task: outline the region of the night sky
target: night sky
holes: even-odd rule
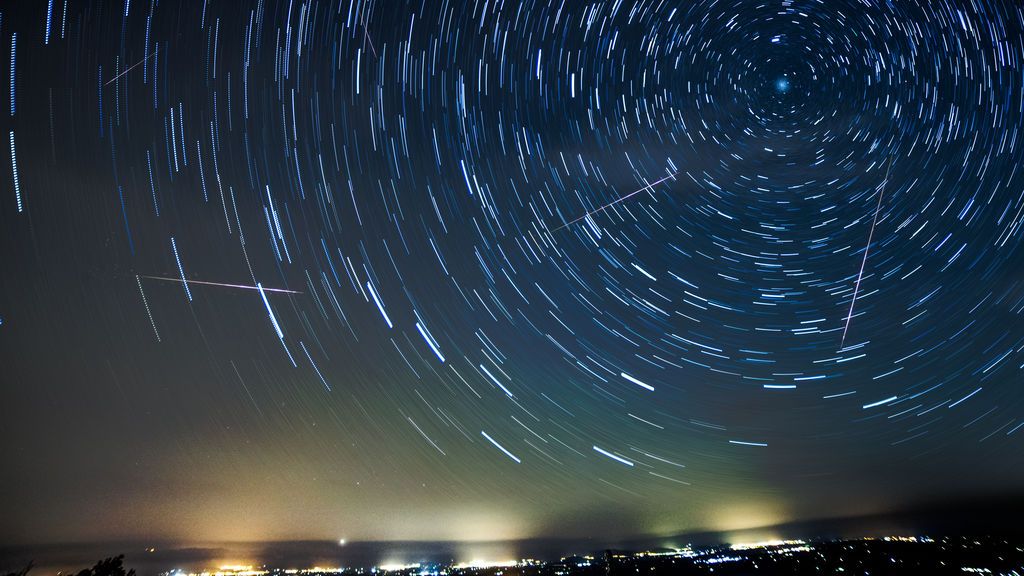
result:
[[[883,513],[922,503],[1021,493],[1024,481],[1024,10],[1015,0],[377,0],[7,0],[0,10],[0,542],[21,543],[110,540],[495,540],[553,536],[613,538],[743,528],[835,516]]]

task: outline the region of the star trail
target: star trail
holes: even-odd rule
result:
[[[0,65],[9,151],[0,162],[0,335],[4,458],[13,472],[0,482],[15,539],[158,537],[175,538],[484,539],[729,530],[832,515],[887,511],[909,502],[1003,491],[1024,486],[1021,444],[1024,434],[1024,173],[1024,8],[1011,0],[251,0],[27,0],[0,5]]]

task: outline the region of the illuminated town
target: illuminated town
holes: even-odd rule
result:
[[[373,567],[347,567],[277,568],[268,566],[230,565],[199,572],[169,571],[161,576],[320,576],[343,575],[434,576],[608,576],[632,574],[667,575],[826,574],[880,575],[885,574],[981,574],[997,576],[1024,576],[1024,543],[1000,538],[942,538],[894,536],[845,540],[776,540],[705,547],[666,548],[643,551],[607,550],[600,554],[571,556],[548,562],[532,559],[495,561],[475,560],[469,562],[385,564]]]

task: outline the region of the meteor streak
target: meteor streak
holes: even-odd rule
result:
[[[553,230],[552,233],[557,232],[582,220],[592,215],[605,210],[639,193],[649,189],[653,189],[653,187],[675,177],[678,173],[678,170],[652,183],[648,184],[641,188],[587,213]]]
[[[127,73],[158,53],[160,47],[158,47],[154,50],[155,51],[144,58],[123,71],[119,74],[103,85],[107,86],[127,74]]]
[[[841,348],[845,346],[845,341],[859,290],[864,271],[869,249],[871,244],[885,190],[888,183],[892,164],[890,160],[885,179],[882,184],[867,243],[864,252],[862,261],[855,285],[855,287],[848,314],[846,319],[841,341]]]
[[[196,284],[229,288],[235,288],[259,291],[260,287],[254,286],[212,282],[193,280],[188,280],[188,284]],[[302,294],[304,292],[285,289],[270,288],[264,287],[261,289],[265,292],[270,292],[294,294]],[[141,278],[171,282],[182,283],[181,279],[175,278],[141,275]]]

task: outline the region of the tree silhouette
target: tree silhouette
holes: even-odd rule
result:
[[[25,568],[18,572],[10,572],[5,576],[25,576],[29,572],[33,565],[31,561]]]
[[[123,565],[124,554],[98,561],[92,568],[83,569],[73,576],[135,576],[135,569],[126,571]],[[5,576],[26,576],[34,564],[29,563],[25,568],[18,572],[11,572]]]
[[[135,570],[133,569],[126,571],[123,565],[124,554],[119,556],[113,557],[98,561],[94,567],[81,570],[76,576],[135,576]]]

